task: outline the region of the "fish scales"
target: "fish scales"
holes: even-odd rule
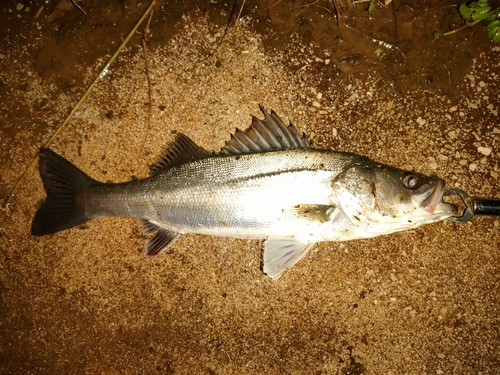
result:
[[[288,217],[284,211],[300,204],[333,205],[331,185],[334,179],[347,164],[352,163],[353,155],[345,153],[334,153],[311,149],[298,149],[237,156],[216,156],[184,164],[166,171],[150,179],[123,184],[96,186],[88,196],[86,211],[93,218],[105,216],[138,217],[150,220],[161,226],[165,226],[184,233],[189,232],[244,238],[261,238],[276,234],[285,236],[297,234],[304,219],[296,216]]]
[[[34,217],[31,231],[35,235],[51,234],[99,217],[111,216],[139,218],[142,222],[145,234],[152,234],[146,245],[146,255],[153,256],[163,252],[184,234],[191,233],[238,238],[263,239],[263,269],[266,274],[275,279],[302,258],[314,243],[324,241],[339,241],[367,238],[413,228],[423,224],[441,220],[454,214],[457,207],[442,201],[444,180],[380,164],[360,155],[314,148],[304,135],[300,136],[292,124],[286,126],[275,112],[268,113],[261,107],[265,120],[253,117],[251,127],[244,131],[237,130],[218,154],[210,153],[179,132],[175,139],[165,150],[149,178],[116,184],[105,184],[92,179],[62,157],[47,149],[41,149],[39,169],[48,196]]]

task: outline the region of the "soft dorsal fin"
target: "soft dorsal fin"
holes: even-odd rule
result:
[[[261,120],[252,115],[252,123],[250,127],[244,131],[237,129],[234,134],[231,134],[231,140],[227,142],[221,150],[222,154],[240,154],[266,151],[283,149],[302,148],[313,148],[312,143],[307,138],[304,133],[301,137],[292,122],[287,127],[279,116],[272,109],[270,114],[261,106],[259,106],[265,118]]]
[[[187,136],[181,133],[177,133],[173,142],[170,143],[166,146],[159,159],[155,164],[151,166],[150,171],[151,176],[156,175],[162,171],[183,163],[199,159],[211,155],[208,151],[199,146]]]

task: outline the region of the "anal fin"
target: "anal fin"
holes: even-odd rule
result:
[[[314,243],[303,242],[293,238],[274,238],[270,237],[264,242],[263,249],[263,272],[276,281],[285,270],[292,267],[301,259],[305,256]]]
[[[160,227],[146,220],[142,220],[144,226],[144,230],[143,234],[155,233],[152,238],[150,238],[146,244],[145,255],[147,257],[151,257],[156,256],[162,253],[171,246],[174,242],[180,238],[183,234]]]

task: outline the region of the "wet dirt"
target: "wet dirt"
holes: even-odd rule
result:
[[[500,284],[500,221],[493,218],[475,218],[464,226],[446,221],[410,231],[363,241],[317,244],[308,256],[274,283],[261,272],[260,242],[186,235],[164,254],[152,260],[142,257],[144,242],[139,222],[109,217],[51,236],[36,238],[30,235],[31,219],[45,196],[37,170],[29,173],[0,215],[0,372],[5,374],[96,373],[223,374],[227,373],[400,374],[496,374],[500,365]],[[147,176],[151,164],[175,131],[182,131],[207,149],[218,150],[234,129],[248,126],[260,103],[292,121],[320,147],[360,153],[384,163],[442,177],[449,185],[479,196],[499,196],[500,123],[498,116],[499,103],[500,47],[489,41],[483,24],[433,42],[434,30],[448,31],[463,24],[453,2],[395,1],[368,14],[367,3],[323,2],[281,1],[275,3],[247,1],[237,21],[242,2],[159,1],[154,10],[147,41],[151,87],[147,81],[142,43],[143,24],[51,147],[97,180],[118,182]],[[1,149],[0,197],[4,201],[37,152],[58,127],[150,4],[125,1],[79,1],[82,12],[69,1],[9,1],[1,5],[0,45]],[[148,122],[148,105],[153,113]]]

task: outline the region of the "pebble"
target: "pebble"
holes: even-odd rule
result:
[[[16,10],[20,11],[21,10],[23,9],[25,5],[21,3],[18,3],[16,6]]]
[[[469,170],[474,171],[477,169],[477,164],[473,163],[472,162],[469,166]]]
[[[477,151],[480,153],[486,156],[490,155],[492,151],[492,149],[488,147],[479,147],[478,146]]]
[[[437,156],[440,160],[444,161],[448,160],[448,157],[447,156],[440,153],[439,152]]]
[[[493,130],[493,134],[500,134],[500,129],[495,127]]]

